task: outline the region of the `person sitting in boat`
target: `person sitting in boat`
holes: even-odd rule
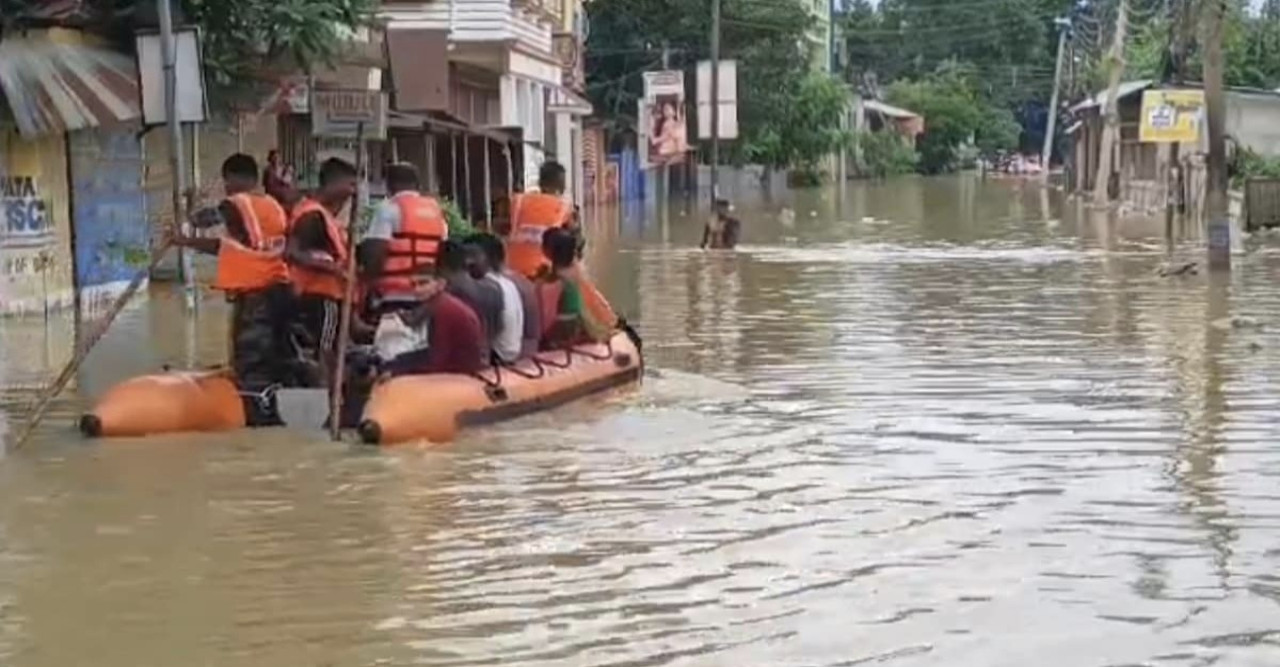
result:
[[[553,229],[577,230],[577,221],[574,208],[564,195],[566,188],[566,172],[564,167],[555,161],[547,161],[540,167],[538,191],[517,195],[512,202],[509,229],[500,229],[506,237],[507,249],[507,262],[511,269],[533,279],[546,269],[547,261],[542,252],[542,240],[546,231]]]
[[[468,239],[468,243],[475,244],[486,254],[491,272],[488,277],[503,289],[503,329],[500,336],[503,344],[495,346],[501,361],[509,363],[518,359],[530,357],[537,352],[541,328],[536,289],[530,280],[506,266],[504,245],[499,237],[485,233],[478,233]],[[513,357],[511,353],[513,340],[518,334],[519,340],[519,350]]]
[[[441,243],[448,238],[448,229],[442,208],[435,198],[421,193],[419,172],[413,164],[395,163],[387,166],[384,172],[389,197],[379,205],[369,230],[361,244],[360,257],[365,279],[372,284],[382,311],[393,311],[403,306],[415,304],[414,279],[425,268],[431,269],[436,264]]]
[[[481,355],[484,363],[488,364],[491,359],[494,341],[502,331],[502,318],[503,300],[501,288],[491,281],[483,280],[488,272],[487,257],[474,246],[469,247],[458,240],[450,239],[441,243],[438,260],[438,274],[445,282],[447,291],[473,309],[479,318],[483,329]]]
[[[552,229],[543,236],[544,253],[550,262],[550,269],[544,273],[538,284],[542,329],[540,345],[542,349],[560,349],[574,345],[608,340],[614,330],[613,322],[602,321],[587,305],[582,286],[582,277],[576,266],[577,240],[566,230]]]
[[[486,364],[483,352],[484,329],[475,310],[449,291],[447,281],[441,276],[427,273],[423,273],[415,279],[414,293],[419,298],[419,306],[390,315],[401,320],[408,329],[420,331],[426,330],[427,347],[401,354],[394,359],[384,361],[383,372],[391,376],[415,374],[445,373],[472,374],[480,371]]]
[[[704,232],[701,244],[701,249],[734,249],[738,243],[741,227],[741,222],[731,215],[732,207],[727,199],[717,199],[714,206],[713,214],[704,228]]]
[[[247,424],[251,426],[268,426],[281,424],[270,387],[292,384],[296,357],[290,334],[290,319],[293,308],[293,295],[284,254],[288,221],[284,210],[274,198],[255,192],[259,179],[259,169],[254,157],[236,153],[225,160],[221,169],[226,198],[215,207],[196,212],[192,217],[193,227],[204,229],[221,225],[224,232],[216,239],[178,234],[171,240],[175,245],[218,256],[214,286],[226,294],[233,307],[231,328],[232,348],[231,364],[238,387],[243,392]]]
[[[322,369],[321,377],[313,379],[314,386],[326,386],[336,365],[341,307],[345,294],[345,277],[348,255],[347,230],[338,215],[356,193],[358,175],[354,166],[344,160],[333,158],[322,163],[319,175],[320,187],[314,195],[295,206],[289,232],[286,253],[298,299],[297,320],[305,353]]]

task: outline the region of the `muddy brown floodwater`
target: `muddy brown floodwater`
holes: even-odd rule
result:
[[[0,462],[0,663],[17,667],[223,665],[892,665],[1085,667],[1280,664],[1280,404],[1280,253],[1255,248],[1228,277],[1160,278],[1159,226],[1079,220],[1053,193],[966,178],[851,185],[848,190],[781,194],[774,203],[739,197],[746,237],[738,254],[697,252],[700,220],[636,215],[596,226],[591,263],[609,293],[643,330],[655,375],[639,391],[623,392],[463,437],[449,449],[376,452],[280,432],[85,444],[69,427],[82,400],[121,378],[169,363],[220,360],[225,313],[208,298],[198,326],[186,326],[180,301],[161,291],[129,313],[93,357],[36,441]],[[69,323],[4,321],[3,374],[11,400],[67,356]]]

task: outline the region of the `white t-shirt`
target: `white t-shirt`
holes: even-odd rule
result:
[[[400,232],[402,223],[400,207],[397,199],[403,196],[419,196],[417,191],[401,191],[381,202],[375,212],[374,218],[371,223],[365,238],[390,241],[395,233]]]
[[[496,283],[501,288],[503,300],[502,319],[502,328],[493,342],[493,349],[504,362],[513,362],[519,359],[522,349],[522,340],[524,329],[524,309],[520,293],[514,282],[505,276],[497,273],[489,273],[485,278]]]

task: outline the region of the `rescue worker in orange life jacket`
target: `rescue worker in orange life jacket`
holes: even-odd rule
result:
[[[286,253],[290,266],[293,284],[298,295],[298,316],[305,354],[323,370],[323,378],[313,378],[311,384],[324,386],[336,364],[342,301],[345,296],[345,273],[348,262],[347,230],[337,216],[356,193],[358,173],[352,164],[337,158],[332,158],[322,163],[319,174],[319,188],[313,197],[301,201],[293,209]]]
[[[442,208],[436,199],[421,193],[418,169],[411,164],[395,163],[387,166],[384,175],[389,197],[380,204],[360,249],[360,257],[365,279],[370,282],[377,297],[377,310],[385,313],[416,306],[419,300],[415,290],[415,276],[430,272],[436,266],[441,243],[448,238],[448,229]]]
[[[236,154],[224,160],[222,172],[226,197],[217,207],[197,211],[192,217],[193,227],[204,229],[222,224],[224,232],[218,239],[178,235],[173,238],[173,244],[218,256],[214,288],[224,291],[233,305],[232,328],[232,366],[237,384],[244,394],[246,418],[249,426],[267,426],[280,424],[272,395],[265,391],[272,386],[292,384],[296,354],[289,335],[289,322],[293,299],[284,253],[287,219],[282,207],[272,198],[254,191],[259,179],[258,164],[250,155]]]
[[[543,235],[550,229],[562,228],[574,233],[577,239],[577,215],[572,205],[564,196],[566,188],[566,172],[563,166],[553,160],[542,164],[539,176],[539,192],[516,195],[510,207],[510,229],[505,231],[507,264],[510,269],[532,279],[549,270],[550,265],[543,253]]]

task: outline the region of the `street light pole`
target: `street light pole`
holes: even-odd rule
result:
[[[176,45],[174,39],[171,0],[157,0],[165,91],[166,117],[170,139],[171,194],[174,217],[173,223],[174,229],[185,229],[187,225],[183,194],[186,190],[186,178],[185,153],[181,121],[178,114],[176,59]],[[180,248],[179,253],[180,272],[185,284],[186,300],[189,307],[194,307],[196,294],[189,253]]]

